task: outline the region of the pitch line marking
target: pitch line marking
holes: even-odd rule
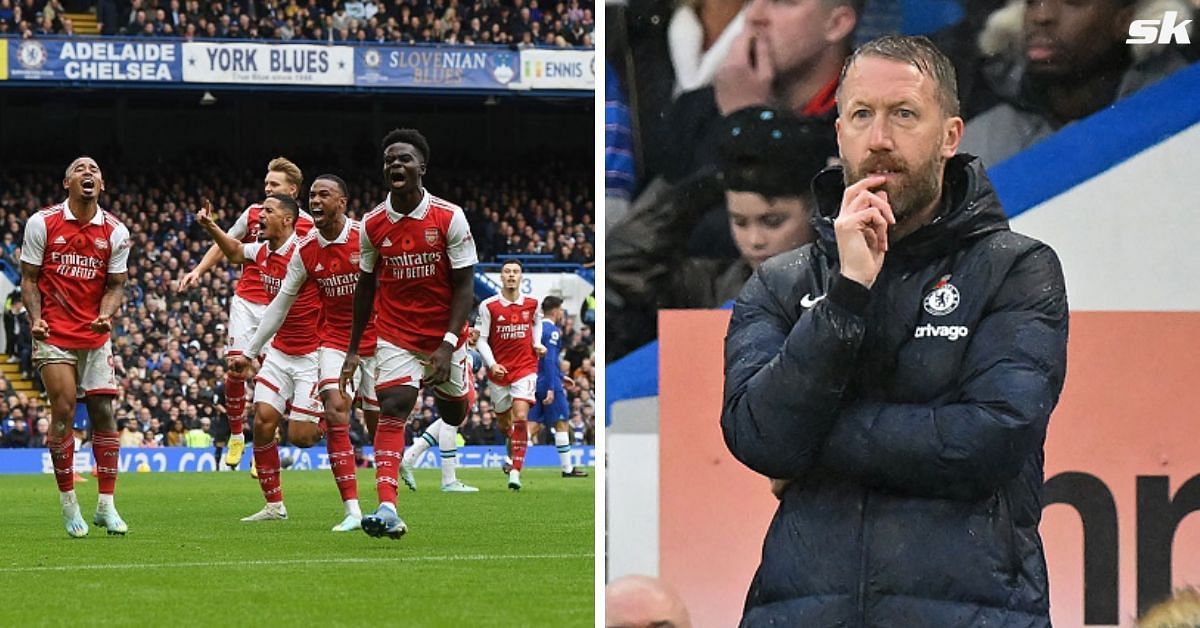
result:
[[[263,566],[326,564],[358,564],[388,562],[415,562],[523,560],[552,559],[571,559],[594,558],[591,553],[561,554],[496,555],[460,555],[363,558],[331,558],[223,561],[172,563],[128,563],[124,564],[72,565],[14,567],[0,567],[0,573],[54,572],[59,571],[175,568]]]

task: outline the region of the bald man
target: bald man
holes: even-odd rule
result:
[[[606,586],[606,628],[688,628],[692,626],[687,610],[682,600],[674,590],[657,578],[639,575],[621,577]]]

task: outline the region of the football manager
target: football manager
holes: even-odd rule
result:
[[[738,296],[726,339],[724,408],[721,422],[727,447],[746,466],[772,479],[780,502],[764,541],[761,561],[746,598],[742,626],[1030,627],[1050,625],[1047,574],[1038,526],[1042,508],[1043,446],[1049,418],[1061,392],[1066,366],[1068,308],[1060,263],[1049,246],[1013,232],[979,159],[956,153],[963,131],[952,63],[925,38],[885,37],[864,45],[845,61],[838,93],[837,133],[842,165],[826,169],[815,178],[817,242],[765,261]]]

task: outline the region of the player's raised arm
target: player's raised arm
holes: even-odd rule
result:
[[[201,276],[207,272],[225,257],[218,244],[212,244],[199,263],[190,271],[182,273],[179,279],[176,291],[181,292],[185,291],[198,283]],[[239,240],[245,236],[248,230],[248,210],[245,210],[229,230],[228,235]]]
[[[204,199],[202,208],[196,215],[197,222],[206,230],[215,241],[216,245],[229,261],[238,264],[244,263],[248,260],[243,253],[243,247],[241,242],[224,232],[213,218],[213,208],[210,200]]]

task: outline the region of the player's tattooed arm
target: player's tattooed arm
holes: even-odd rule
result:
[[[41,267],[24,261],[21,264],[22,273],[21,288],[21,299],[28,313],[32,335],[39,340],[45,340],[49,335],[50,331],[46,322],[42,317],[41,308],[41,294],[38,287],[38,283]]]
[[[117,273],[108,275],[99,310],[99,315],[91,324],[92,331],[98,333],[106,333],[111,331],[111,320],[123,302],[124,296],[124,288],[128,273]]]

